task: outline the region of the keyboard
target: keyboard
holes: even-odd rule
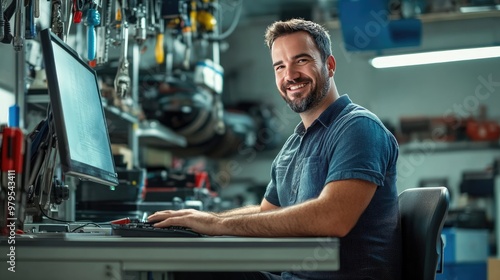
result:
[[[112,234],[115,235],[125,237],[202,237],[203,235],[194,231],[186,227],[174,226],[163,228],[159,228],[153,227],[152,223],[142,222],[138,222],[136,223],[132,223],[120,225],[114,224],[112,226]]]

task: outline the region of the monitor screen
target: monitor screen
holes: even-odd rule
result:
[[[57,146],[60,157],[61,170],[66,175],[74,176],[84,180],[88,180],[105,185],[118,185],[118,180],[111,149],[106,120],[102,105],[97,73],[83,61],[73,49],[66,44],[47,28],[40,33],[44,63],[57,141]]]

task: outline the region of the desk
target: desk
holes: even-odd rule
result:
[[[495,178],[494,193],[494,205],[495,209],[494,213],[495,219],[495,237],[497,252],[497,258],[500,258],[500,175],[497,174]]]
[[[132,280],[147,279],[148,275],[160,275],[155,279],[169,279],[169,272],[176,271],[257,271],[308,270],[339,270],[339,244],[336,238],[253,238],[231,237],[181,238],[126,238],[111,236],[87,236],[66,234],[61,237],[43,237],[35,236],[31,238],[17,236],[15,240],[15,273],[7,271],[10,246],[5,238],[0,241],[0,279],[18,280],[40,279],[55,280],[61,279],[84,280]]]

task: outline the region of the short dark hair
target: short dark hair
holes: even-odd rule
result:
[[[326,60],[327,57],[332,54],[331,45],[331,41],[330,36],[327,30],[322,26],[314,22],[298,18],[285,21],[278,21],[270,25],[267,29],[265,35],[265,42],[269,49],[271,49],[274,42],[279,37],[301,31],[304,31],[310,34],[310,35],[314,40],[323,60]]]

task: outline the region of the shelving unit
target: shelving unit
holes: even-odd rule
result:
[[[169,148],[174,146],[183,147],[187,147],[187,140],[182,136],[177,134],[170,129],[162,125],[157,121],[144,121],[139,123],[139,128],[135,130],[135,135],[138,137],[140,146],[144,146],[160,148]]]
[[[116,144],[125,144],[131,147],[145,147],[166,148],[183,147],[187,146],[187,140],[182,136],[177,134],[172,130],[155,121],[145,120],[147,121],[139,121],[137,117],[114,106],[109,105],[103,99],[103,106],[106,117],[111,143]],[[33,105],[40,110],[45,110],[46,106],[50,101],[48,94],[43,90],[37,90],[36,93],[28,93],[26,100],[27,105]],[[138,158],[133,158],[133,165],[138,165]]]

